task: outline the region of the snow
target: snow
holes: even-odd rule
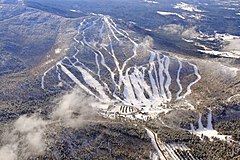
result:
[[[138,81],[140,80],[138,79],[136,74],[132,74],[131,76],[130,74],[131,84],[133,85],[135,93],[139,102],[140,101],[142,100],[143,101],[147,101],[147,100],[142,90],[141,86],[140,86]]]
[[[165,92],[164,85],[164,81],[165,79],[163,73],[164,70],[163,59],[160,59],[160,55],[158,53],[157,55],[157,59],[159,67],[159,76],[160,90],[160,94],[165,97],[166,97]]]
[[[135,104],[137,103],[136,100],[133,88],[132,87],[128,73],[129,71],[129,69],[127,69],[125,77],[123,80],[124,86],[124,93],[125,101],[132,103],[130,104]]]
[[[154,153],[149,157],[153,160],[158,160],[158,155],[155,153]]]
[[[204,126],[203,128],[202,119],[202,115],[203,114],[199,113],[198,126],[198,130],[203,130]]]
[[[78,26],[77,33],[73,36],[74,44],[75,54],[70,57],[65,57],[54,66],[45,72],[44,73],[41,84],[43,89],[45,89],[44,85],[46,76],[50,70],[55,69],[60,86],[65,85],[72,87],[72,82],[92,96],[96,98],[102,103],[112,105],[112,103],[116,102],[133,107],[142,111],[132,115],[119,115],[131,119],[140,119],[145,121],[152,118],[153,119],[157,117],[160,113],[166,114],[172,110],[168,105],[174,98],[173,94],[180,100],[191,93],[191,87],[201,79],[197,66],[191,63],[188,63],[177,57],[173,57],[164,54],[159,51],[146,47],[146,51],[149,55],[149,59],[144,65],[136,66],[130,65],[132,61],[135,61],[135,57],[138,53],[139,46],[127,31],[118,26],[109,16],[93,14],[94,15],[83,19]],[[191,81],[187,84],[182,86],[180,78],[182,73],[183,64],[195,68],[193,73],[196,77],[196,80]],[[88,66],[84,60],[79,58],[83,49],[79,47],[87,48],[92,54],[93,61],[91,61],[91,65],[95,65],[95,70],[86,66]],[[175,61],[178,62],[179,66],[176,79],[173,79],[170,68]],[[128,54],[126,57],[125,53],[120,53],[116,46],[125,44],[126,42],[130,49]],[[170,89],[172,84],[176,80],[179,89],[177,93]],[[115,118],[115,113],[109,113],[104,112],[106,117]],[[67,76],[71,83],[65,82],[63,74]],[[100,38],[95,38],[89,37],[89,33],[99,37]],[[58,48],[54,51],[59,54],[62,49]],[[108,60],[109,57],[113,59],[110,66]],[[119,59],[119,54],[124,54],[124,58]],[[187,88],[186,93],[183,92],[183,86]],[[106,81],[105,72],[109,75],[108,79]],[[65,59],[70,63],[63,63]],[[100,109],[104,108],[107,112],[105,105]],[[74,68],[74,72],[69,68]]]
[[[227,100],[227,102],[231,102],[232,99],[238,97],[240,97],[240,94],[236,94],[232,96],[230,96]]]
[[[179,90],[176,94],[176,98],[177,100],[180,99],[180,95],[182,91],[182,86],[180,82],[180,74],[182,67],[182,62],[179,60],[178,59],[179,67],[177,75],[177,81],[176,79],[179,89]]]
[[[199,51],[206,54],[219,56],[229,58],[240,58],[240,51],[234,51],[230,52],[222,51],[206,50],[197,50]]]
[[[72,12],[80,13],[81,11],[73,9],[69,10]]]
[[[196,77],[195,81],[191,82],[187,87],[187,91],[182,97],[184,98],[190,94],[191,94],[192,90],[191,91],[191,87],[195,84],[201,79],[201,75],[199,74],[197,66],[189,62],[187,63],[192,66],[193,66],[194,70],[194,73],[197,78]]]
[[[95,95],[86,87],[70,72],[67,68],[60,63],[57,65],[61,66],[62,71],[72,80],[80,87],[84,90],[91,95],[93,95],[95,98]]]
[[[190,125],[191,128],[191,132],[195,132],[195,129],[192,123]]]
[[[172,143],[171,145],[170,143],[171,149],[176,150],[178,149],[184,151],[190,150],[190,148],[189,148],[184,144],[176,143]]]
[[[163,159],[165,159],[164,156],[161,151],[159,145],[157,141],[157,134],[152,131],[151,129],[147,128],[145,128],[149,137],[151,140],[152,144],[154,147],[157,153],[160,158],[163,157]]]
[[[150,68],[148,72],[149,77],[150,79],[151,85],[153,92],[152,97],[150,98],[154,99],[158,97],[159,97],[158,89],[154,78],[153,79],[152,71],[155,64],[154,62],[155,54],[154,52],[151,52],[151,55],[149,60]]]
[[[227,140],[227,141],[231,139],[231,136],[225,135],[221,135],[215,130],[210,130],[205,128],[201,130],[197,130],[196,132],[192,132],[195,134],[200,137],[202,136],[200,135],[203,135],[207,137],[211,140],[213,139],[211,138],[217,138],[224,141]]]
[[[212,113],[213,112],[209,111],[207,119],[207,129],[212,130],[213,130],[212,121]]]
[[[213,50],[206,47],[202,45],[198,44],[198,46],[200,46],[204,48],[204,50],[197,50],[203,53],[213,55],[229,58],[240,58],[240,49],[239,45],[240,41],[240,37],[238,36],[232,35],[227,33],[225,34],[220,34],[216,33],[215,35],[210,35],[212,36],[207,35],[203,35],[197,38],[204,41],[205,40],[209,40],[211,41],[216,40],[220,41],[224,43],[228,43],[219,51]]]
[[[194,14],[189,16],[191,18],[195,18],[193,19],[199,20],[203,17],[205,16],[201,14]]]
[[[145,28],[147,29],[144,30],[151,32],[153,30],[149,29]]]
[[[216,33],[215,36],[215,38],[219,38],[225,41],[227,41],[235,39],[240,39],[240,37],[239,36],[235,36],[230,34],[220,34]]]
[[[104,87],[95,79],[87,72],[89,71],[87,71],[81,67],[79,66],[75,67],[80,71],[84,80],[87,84],[95,89],[99,94],[101,99],[105,100],[106,102],[109,101],[110,101],[108,96],[105,94]]]
[[[175,160],[180,160],[176,154],[171,146],[172,145],[166,144],[166,148],[169,153],[174,159]]]
[[[149,0],[144,0],[144,2],[152,4],[158,4],[158,2],[157,1]]]
[[[194,6],[193,5],[182,2],[178,3],[173,7],[176,9],[180,9],[191,12],[203,12],[203,11],[198,9]]]
[[[195,159],[191,153],[191,149],[184,144],[180,143],[175,143],[167,144],[159,140],[156,133],[152,130],[146,127],[145,128],[145,129],[147,132],[148,137],[151,139],[151,142],[156,151],[157,155],[158,153],[158,158],[162,160],[172,159],[177,160],[183,159],[184,158],[185,160],[187,156],[189,160],[190,159]],[[182,155],[181,152],[187,152],[187,154]]]
[[[137,69],[136,68],[134,73],[137,75],[138,79],[138,83],[141,87],[143,92],[145,90],[150,97],[152,97],[152,92],[149,85],[148,85],[144,79],[144,73],[146,68],[143,68],[143,73],[141,72]]]
[[[212,142],[213,138],[219,138],[217,139],[225,141],[229,141],[231,140],[231,136],[227,135],[220,135],[217,131],[213,129],[212,124],[212,114],[211,110],[208,114],[207,124],[207,128],[205,128],[203,127],[201,118],[202,114],[200,112],[199,115],[198,125],[199,125],[197,130],[195,130],[193,124],[190,124],[191,128],[190,132],[200,137],[201,139],[203,135],[204,136],[208,137]]]
[[[169,12],[161,11],[157,11],[157,13],[163,16],[169,16],[170,15],[177,16],[182,19],[184,19],[186,18],[181,15],[177,13]]]
[[[136,25],[136,22],[130,21],[128,22],[131,24]]]
[[[240,16],[240,13],[236,13],[236,15]]]
[[[57,54],[61,53],[61,49],[60,48],[56,48],[58,49],[55,49],[55,54]]]
[[[44,83],[45,81],[45,77],[49,71],[53,69],[53,67],[50,68],[46,71],[44,73],[41,79],[41,87],[44,91],[45,87]]]
[[[168,99],[171,100],[172,98],[171,91],[170,93],[170,88],[169,88],[171,83],[171,79],[172,81],[169,71],[169,67],[170,61],[169,57],[165,56],[164,55],[165,60],[165,64],[163,65],[165,65],[164,72],[166,75],[167,79],[166,80],[165,87],[167,94]]]

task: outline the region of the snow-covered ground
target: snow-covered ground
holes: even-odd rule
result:
[[[196,6],[182,2],[178,3],[173,7],[176,9],[180,9],[191,12],[203,12],[203,11],[198,9]]]
[[[169,15],[173,16],[171,15],[176,16],[182,19],[184,19],[186,18],[181,15],[177,13],[169,12],[161,11],[157,11],[157,13],[163,16],[169,16]]]
[[[205,136],[209,138],[211,140],[213,140],[213,138],[217,138],[221,140],[228,141],[232,140],[231,139],[231,136],[227,135],[222,135],[218,133],[219,132],[213,129],[212,120],[212,114],[211,110],[208,114],[207,120],[207,124],[206,128],[203,126],[202,121],[202,114],[199,114],[198,124],[198,128],[196,130],[193,125],[192,123],[191,126],[191,130],[190,132],[198,136],[199,136],[202,140],[204,135]]]
[[[81,13],[81,11],[73,9],[69,10],[72,12]]]
[[[240,41],[240,37],[228,34],[220,34],[216,33],[215,35],[207,35],[203,34],[196,39],[198,39],[204,41],[212,41],[216,40],[226,44],[222,49],[218,51],[214,50],[211,49],[203,45],[199,44],[196,44],[202,48],[204,48],[198,51],[203,52],[203,53],[213,55],[230,58],[240,58],[240,45],[239,47]]]
[[[189,159],[195,159],[195,157],[191,154],[190,150],[192,150],[184,144],[179,143],[175,143],[167,144],[163,142],[158,138],[156,133],[152,130],[151,129],[146,127],[145,130],[146,130],[148,135],[151,140],[151,142],[156,152],[155,156],[151,156],[151,157],[156,158],[156,154],[160,160],[174,160]],[[185,152],[185,154],[181,154],[180,152]]]
[[[144,2],[152,4],[158,4],[158,2],[153,0],[144,0]]]
[[[189,18],[197,19],[195,20],[200,20],[205,16],[201,14],[195,14],[197,13],[193,14],[191,14],[190,13]]]
[[[155,118],[161,113],[166,113],[172,110],[168,105],[172,101],[179,101],[190,95],[192,91],[192,86],[198,82],[201,78],[198,69],[196,65],[178,57],[171,57],[162,53],[162,52],[145,47],[149,57],[145,64],[132,66],[128,64],[135,58],[137,58],[139,50],[139,44],[132,39],[127,31],[119,27],[109,16],[92,14],[93,16],[87,17],[80,22],[77,32],[73,39],[75,42],[75,53],[73,56],[65,57],[54,66],[46,71],[43,76],[41,85],[42,89],[46,89],[45,84],[45,76],[46,78],[54,68],[57,74],[58,80],[62,87],[62,85],[72,86],[74,82],[78,87],[82,88],[85,92],[94,97],[104,104],[112,105],[116,108],[112,108],[103,112],[107,116],[114,118],[120,116],[132,119],[139,119],[146,120]],[[183,86],[182,81],[182,70],[187,68],[193,70],[190,76],[194,78]],[[90,68],[84,59],[79,58],[79,56],[87,53],[81,53],[82,49],[87,49],[88,53],[91,54],[92,59],[91,64],[95,66]],[[128,56],[124,53],[119,53],[118,48],[114,48],[117,44],[123,48],[127,45]],[[171,68],[171,64],[177,66],[177,77],[174,77]],[[178,89],[176,94],[171,88],[174,82],[177,83]],[[55,52],[60,54],[61,50],[57,48]],[[118,58],[123,54],[125,54],[125,58]],[[105,72],[109,75],[107,82]],[[68,80],[63,79],[67,76]],[[109,59],[112,59],[110,63],[109,65]],[[123,105],[128,107],[120,107]],[[71,83],[69,83],[69,78]]]
[[[221,51],[207,50],[197,50],[199,51],[206,54],[219,56],[223,57],[232,58],[240,58],[240,51],[229,51],[231,52]]]
[[[240,41],[240,37],[238,36],[236,36],[228,34],[216,34],[215,37],[215,39],[219,39],[224,42],[225,42],[229,43],[225,46],[224,47],[221,51],[201,51],[208,54],[219,55],[225,57],[236,58],[240,58],[240,47],[239,45]]]
[[[236,94],[232,96],[230,96],[227,100],[227,102],[231,102],[232,100],[233,99],[239,97],[240,97],[240,94]]]
[[[201,135],[208,137],[211,141],[213,137],[216,138],[217,138],[221,140],[227,141],[231,140],[231,136],[225,135],[220,135],[216,130],[212,130],[204,128],[205,129],[200,130],[196,130],[196,132],[192,132],[195,134],[200,137],[203,136]]]
[[[57,54],[61,53],[61,49],[60,48],[56,48],[58,49],[55,49],[55,53]]]
[[[240,39],[240,37],[239,36],[235,36],[230,34],[220,34],[216,33],[215,36],[215,38],[220,39],[222,39],[224,41],[230,41],[236,39]]]
[[[151,32],[153,30],[149,29],[145,28],[147,29],[144,30]]]

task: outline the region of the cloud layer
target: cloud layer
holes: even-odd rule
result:
[[[92,104],[96,105],[97,103],[94,99],[88,96],[80,91],[75,89],[70,93],[68,93],[56,101],[57,102],[56,106],[53,111],[50,115],[48,120],[45,120],[36,114],[30,116],[24,115],[20,116],[11,126],[11,127],[6,130],[2,137],[2,146],[0,146],[0,159],[9,160],[26,159],[32,156],[42,155],[47,147],[45,141],[47,141],[45,134],[48,130],[48,125],[54,123],[59,122],[65,127],[72,127],[76,128],[81,126],[86,123],[86,118],[95,115]]]

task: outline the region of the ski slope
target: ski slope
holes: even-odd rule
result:
[[[110,16],[93,14],[84,18],[79,24],[76,35],[73,37],[75,53],[66,56],[43,74],[41,84],[42,89],[46,89],[45,85],[46,77],[54,73],[57,74],[57,81],[65,85],[73,87],[72,83],[81,88],[90,95],[93,96],[101,102],[110,104],[119,102],[125,105],[133,106],[139,109],[143,108],[144,112],[166,112],[166,106],[172,102],[184,99],[192,93],[192,88],[201,78],[199,71],[196,65],[192,63],[177,57],[173,57],[161,51],[154,50],[146,46],[143,52],[147,53],[142,61],[139,58],[143,51],[139,48],[144,45],[130,35],[133,33],[119,26]],[[190,81],[183,83],[185,76],[192,77]],[[189,70],[186,76],[186,70]]]
[[[233,140],[231,138],[231,136],[227,135],[222,135],[218,133],[219,132],[214,129],[213,130],[212,119],[212,112],[210,111],[207,116],[207,124],[206,128],[203,126],[202,121],[202,114],[200,113],[199,112],[198,127],[196,130],[193,125],[194,124],[190,124],[191,128],[191,131],[190,132],[198,136],[202,139],[203,139],[203,136],[208,137],[212,142],[213,138],[216,138],[220,140],[227,141]]]
[[[158,138],[156,133],[152,130],[151,129],[146,127],[145,129],[147,133],[147,134],[151,140],[151,142],[156,152],[156,154],[160,160],[183,160],[181,159],[190,160],[196,160],[199,158],[196,158],[192,155],[191,150],[191,149],[184,144],[180,143],[172,143],[168,144],[163,142]]]

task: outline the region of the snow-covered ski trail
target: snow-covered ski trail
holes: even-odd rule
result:
[[[85,18],[78,24],[77,32],[73,37],[75,51],[73,55],[68,55],[61,60],[54,66],[45,72],[42,77],[41,87],[44,89],[45,78],[50,70],[55,69],[57,76],[57,81],[62,82],[61,84],[72,86],[72,81],[85,91],[103,101],[110,102],[115,101],[123,103],[127,105],[132,105],[137,107],[142,106],[146,106],[148,112],[150,106],[163,106],[175,100],[180,100],[192,93],[191,87],[201,79],[197,66],[191,63],[177,57],[171,56],[167,52],[154,50],[149,47],[146,47],[146,60],[143,64],[134,66],[133,62],[138,60],[138,52],[142,51],[138,47],[143,44],[138,44],[138,40],[131,38],[129,33],[125,30],[117,25],[111,17],[103,15],[94,14]],[[189,66],[194,68],[193,74],[197,77],[194,81],[187,82],[181,81],[183,72],[181,71]],[[67,75],[72,80],[70,84],[65,80],[66,76],[61,76],[62,73]],[[176,73],[172,70],[177,64],[178,66]],[[89,53],[90,59],[79,58],[82,57],[87,57],[88,51]],[[177,85],[178,90],[176,91],[173,85]],[[186,89],[185,93],[182,92]],[[122,49],[118,47],[124,47]],[[126,53],[120,53],[126,51]]]
[[[182,86],[180,80],[180,74],[182,67],[182,62],[178,59],[179,66],[177,74],[177,81],[176,79],[179,88],[178,92],[176,94],[176,100],[179,100],[181,98],[180,95],[182,91]]]
[[[157,134],[150,129],[149,128],[145,128],[145,131],[146,129],[148,135],[151,140],[152,144],[154,147],[157,153],[161,160],[167,160],[167,157],[166,157],[161,149],[161,148],[158,142]]]
[[[192,90],[191,91],[191,87],[195,84],[201,79],[201,75],[199,74],[197,66],[189,62],[187,63],[192,66],[194,69],[194,73],[196,76],[197,77],[195,81],[191,82],[187,87],[187,91],[186,92],[183,96],[184,99],[187,95],[191,94]]]

